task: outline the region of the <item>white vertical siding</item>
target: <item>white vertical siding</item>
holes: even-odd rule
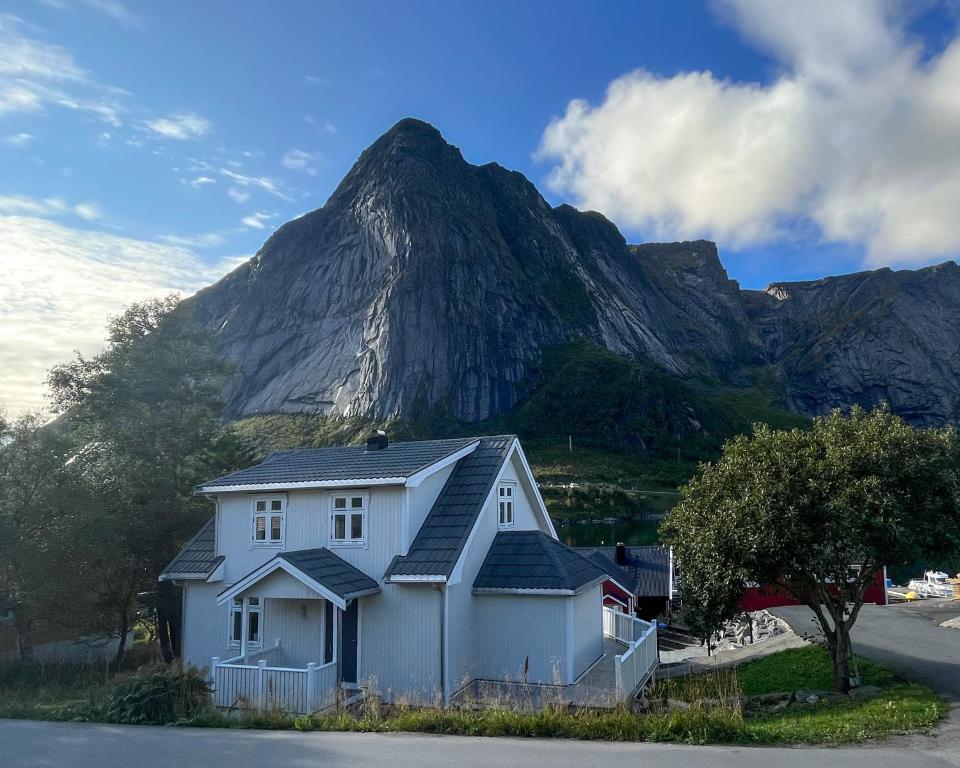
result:
[[[599,584],[573,597],[565,598],[572,602],[573,678],[577,678],[602,655],[602,585]]]
[[[484,652],[480,638],[484,636],[487,621],[494,621],[494,627],[502,623],[489,608],[480,611],[479,601],[490,601],[491,606],[497,598],[472,595],[473,583],[498,529],[498,514],[496,493],[482,510],[473,534],[467,545],[458,582],[448,586],[447,693],[451,693],[460,688],[464,680],[486,676],[480,662]],[[514,505],[515,530],[549,530],[534,511],[534,500],[530,498],[526,483],[518,482]],[[526,473],[515,453],[503,468],[502,479],[517,481]]]
[[[228,606],[217,606],[216,596],[223,587],[220,583],[209,584],[189,582],[184,588],[183,594],[184,606],[184,619],[181,654],[184,664],[207,669],[213,656],[219,656],[224,659],[237,655],[240,650],[228,648]]]
[[[394,700],[399,697],[431,703],[439,699],[441,683],[440,660],[440,624],[442,592],[432,584],[384,584],[382,593],[360,598],[359,678],[362,683],[373,682],[385,699]]]
[[[485,679],[500,679],[523,680],[522,671],[526,659],[530,660],[527,681],[532,683],[569,684],[566,642],[566,597],[534,595],[477,595],[473,603],[482,627],[481,641],[478,645],[479,659],[477,677]]]
[[[329,538],[331,492],[312,490],[287,492],[284,547],[251,546],[251,500],[257,494],[231,493],[220,495],[218,522],[218,554],[225,556],[224,586],[228,586],[283,551],[328,547],[340,557],[379,581],[392,558],[400,551],[400,536],[404,488],[391,486],[369,488],[366,546],[330,546]]]
[[[280,651],[266,657],[270,666],[282,666],[303,669],[311,662],[323,665],[323,609],[324,601],[316,599],[281,599],[271,598],[265,600],[263,610],[264,630],[263,639],[265,645],[271,645],[279,638],[281,642]]]

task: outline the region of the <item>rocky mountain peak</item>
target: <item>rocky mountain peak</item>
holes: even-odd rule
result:
[[[407,117],[365,150],[324,207],[279,227],[250,262],[194,297],[197,319],[216,332],[221,351],[237,369],[226,396],[233,416],[277,412],[376,416],[382,418],[436,409],[466,422],[488,418],[510,408],[533,391],[544,350],[581,337],[627,357],[641,357],[676,375],[712,375],[731,382],[750,381],[750,372],[765,366],[777,369],[788,403],[804,413],[822,413],[831,407],[886,399],[915,421],[941,421],[960,411],[960,270],[901,272],[878,271],[799,284],[775,283],[764,292],[744,291],[725,272],[714,243],[703,241],[628,246],[617,227],[600,214],[562,205],[553,209],[523,175],[494,164],[474,166],[430,124]]]

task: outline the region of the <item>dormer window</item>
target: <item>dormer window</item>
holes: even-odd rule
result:
[[[285,513],[286,499],[282,494],[263,497],[255,497],[252,501],[253,508],[252,517],[252,546],[283,546],[285,531]]]
[[[352,492],[344,494],[334,494],[331,499],[330,545],[335,546],[364,546],[366,542],[366,521],[368,502],[368,494],[364,492]]]
[[[498,487],[498,527],[500,530],[512,528],[514,524],[514,483],[501,483]]]

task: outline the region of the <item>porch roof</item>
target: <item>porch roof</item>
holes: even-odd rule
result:
[[[217,598],[217,603],[222,604],[246,591],[278,570],[282,570],[340,608],[345,610],[347,601],[381,591],[376,581],[326,548],[279,552],[274,558],[248,574],[220,593]]]
[[[473,584],[474,592],[550,592],[560,594],[576,594],[605,578],[605,571],[587,558],[540,530],[500,531],[495,537]]]
[[[167,566],[159,577],[160,581],[207,579],[214,571],[224,558],[215,554],[215,516],[212,516],[188,542]]]

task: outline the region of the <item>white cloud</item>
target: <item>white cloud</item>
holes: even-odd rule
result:
[[[708,72],[688,72],[665,78],[640,69],[611,82],[603,102],[595,106],[576,99],[545,130],[537,156],[553,163],[547,182],[555,192],[571,196],[578,205],[601,211],[619,223],[663,239],[708,236],[734,248],[802,236],[813,226],[821,238],[863,247],[867,265],[917,264],[956,255],[960,248],[960,229],[954,225],[960,196],[960,36],[932,55],[907,39],[899,6],[866,0],[790,2],[727,0],[720,9],[750,43],[771,54],[781,67],[781,74],[769,84],[721,81]]]
[[[28,27],[21,19],[8,15],[0,15],[0,116],[15,112],[38,112],[49,104],[87,113],[114,126],[121,125],[120,115],[125,111],[119,100],[126,94],[120,89],[100,85],[91,78],[88,72],[77,64],[70,53],[63,48],[29,36],[26,31]]]
[[[21,147],[26,145],[33,140],[34,136],[30,133],[20,132],[21,133],[11,134],[4,139],[4,143],[11,146]]]
[[[252,176],[236,172],[226,168],[222,168],[218,170],[221,175],[229,179],[239,186],[250,188],[258,188],[274,196],[287,201],[294,200],[280,182],[265,176]]]
[[[236,202],[239,203],[245,203],[250,197],[250,193],[235,187],[230,187],[227,192],[228,196]]]
[[[256,229],[265,229],[270,219],[274,218],[275,214],[271,214],[263,212],[256,212],[241,219],[241,223],[248,227]]]
[[[102,218],[102,213],[97,205],[86,203],[81,203],[73,207],[74,213],[81,218],[87,221],[96,221]]]
[[[300,171],[310,175],[316,175],[316,170],[312,165],[313,161],[317,159],[317,155],[295,148],[287,151],[281,158],[281,164],[288,169]]]
[[[201,175],[187,182],[191,187],[196,188],[216,183],[216,179],[208,176]]]
[[[240,263],[238,258],[207,264],[186,249],[95,232],[76,230],[38,218],[0,216],[0,271],[5,277],[0,283],[0,326],[6,330],[0,337],[0,368],[5,372],[0,381],[0,400],[11,414],[42,406],[45,376],[51,365],[71,359],[74,349],[90,355],[103,346],[108,318],[132,302],[177,291],[191,292],[215,280]]]
[[[96,204],[84,202],[73,205],[58,197],[35,198],[19,195],[0,196],[0,215],[19,215],[40,217],[75,216],[87,221],[95,221],[102,218],[102,212]]]
[[[226,240],[222,234],[214,232],[202,234],[185,236],[177,236],[173,235],[163,236],[159,238],[162,242],[172,245],[188,248],[203,248],[219,246],[224,244]]]
[[[177,113],[162,117],[144,121],[141,126],[159,137],[177,140],[185,140],[199,138],[207,135],[211,130],[212,126],[209,120],[194,113]]]
[[[322,86],[325,87],[330,85],[330,81],[328,79],[311,75],[306,75],[304,79],[305,85],[312,87]]]

